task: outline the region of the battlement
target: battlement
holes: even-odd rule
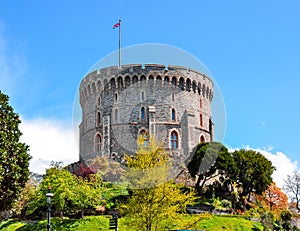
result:
[[[211,102],[213,95],[213,81],[206,75],[188,67],[171,65],[153,64],[128,64],[126,65],[122,65],[122,69],[118,69],[118,66],[112,66],[93,71],[85,76],[80,85],[80,102],[82,103],[89,95],[104,91],[104,89],[121,89],[137,84],[136,86],[140,86],[141,81],[145,80],[147,85],[151,81],[158,84],[169,85],[171,84],[178,88],[200,94],[207,97]]]

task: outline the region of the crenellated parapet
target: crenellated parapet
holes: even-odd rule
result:
[[[169,86],[171,85],[182,90],[188,91],[202,96],[210,101],[213,99],[213,83],[209,77],[195,70],[180,66],[170,66],[155,64],[147,64],[143,65],[139,64],[132,64],[128,65],[123,65],[120,71],[117,66],[113,66],[94,71],[85,76],[80,85],[80,100],[81,104],[91,96],[106,90],[117,89],[117,90],[132,87],[137,87],[144,83],[147,87],[152,84],[156,86]]]

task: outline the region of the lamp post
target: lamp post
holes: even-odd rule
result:
[[[50,217],[51,207],[50,209],[51,203],[51,199],[53,195],[51,192],[51,186],[48,186],[48,193],[46,195],[48,208],[47,211],[47,231],[50,231]]]

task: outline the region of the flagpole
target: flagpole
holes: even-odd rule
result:
[[[121,67],[121,20],[119,20],[119,59],[118,68],[120,71]]]

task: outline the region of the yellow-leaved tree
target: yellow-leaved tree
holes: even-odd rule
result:
[[[169,177],[172,166],[172,161],[168,154],[156,140],[152,136],[147,144],[144,142],[144,138],[140,137],[138,140],[138,146],[135,157],[126,156],[128,167],[126,176],[129,182],[131,192],[128,201],[120,207],[121,213],[126,217],[127,225],[131,230],[146,231],[158,231],[168,230],[178,225],[178,217],[180,213],[186,213],[186,206],[193,203],[195,199],[195,193],[192,189],[184,191],[182,185],[177,184]]]

